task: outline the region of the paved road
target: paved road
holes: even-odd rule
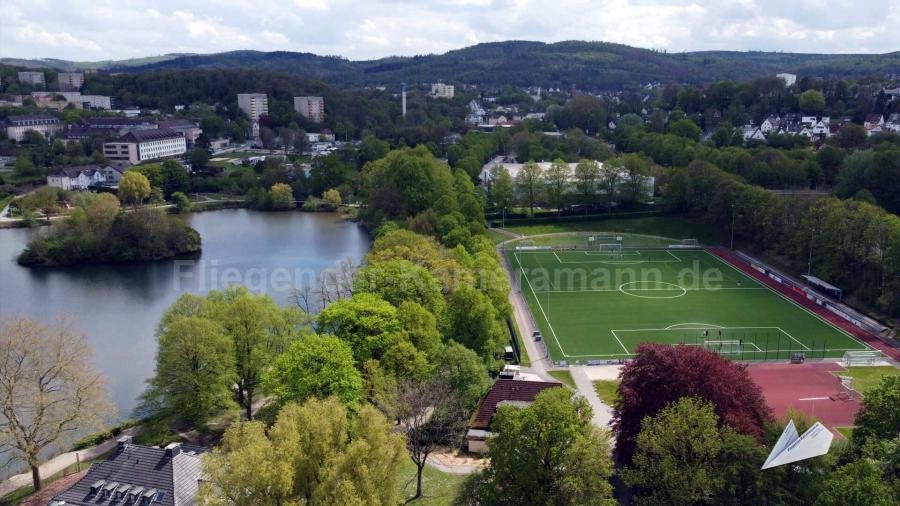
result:
[[[82,450],[65,453],[57,456],[40,465],[40,476],[45,478],[53,475],[76,463],[79,456],[82,463],[96,458],[116,448],[118,438],[128,435],[135,436],[141,428],[133,427],[124,431],[118,436],[111,438],[96,446]],[[27,472],[13,476],[0,484],[0,498],[22,487],[33,484],[30,468]]]
[[[531,338],[533,331],[538,330],[531,315],[530,310],[521,292],[517,290],[517,286],[514,282],[512,271],[505,257],[499,249],[506,241],[498,246],[498,252],[507,271],[511,287],[509,298],[520,334],[532,365],[528,368],[522,368],[523,372],[530,372],[537,375],[547,381],[556,381],[547,371],[554,366],[545,352],[543,347],[538,346]],[[575,382],[578,394],[586,398],[592,407],[593,411],[593,422],[600,427],[607,427],[612,418],[612,408],[601,401],[594,388],[583,366],[576,367],[574,366],[569,368]],[[502,233],[510,234],[509,232],[501,229],[490,229]]]

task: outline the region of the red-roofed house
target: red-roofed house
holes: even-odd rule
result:
[[[486,441],[491,434],[490,429],[493,418],[498,406],[509,404],[524,407],[531,403],[540,392],[547,389],[562,386],[562,384],[555,382],[532,381],[500,378],[496,381],[489,392],[480,402],[470,421],[470,427],[466,437],[468,451],[475,453],[483,453],[487,450]]]

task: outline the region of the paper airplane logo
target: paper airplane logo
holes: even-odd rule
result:
[[[834,435],[818,421],[813,425],[800,437],[791,419],[790,420],[762,467],[763,470],[827,454]]]

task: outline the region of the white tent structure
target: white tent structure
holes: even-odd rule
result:
[[[834,436],[828,429],[818,422],[809,428],[801,437],[798,433],[791,419],[761,468],[763,470],[827,454]]]

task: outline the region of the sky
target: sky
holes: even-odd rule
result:
[[[241,49],[300,51],[341,56],[355,60],[401,55],[440,53],[478,43],[508,40],[533,40],[551,42],[566,40],[608,41],[672,52],[706,50],[748,50],[833,53],[882,53],[900,50],[900,0],[829,1],[815,0],[425,0],[199,0],[157,1],[107,0],[1,0],[0,5],[0,57],[41,58],[49,57],[82,61],[132,58],[173,53],[210,53]]]

